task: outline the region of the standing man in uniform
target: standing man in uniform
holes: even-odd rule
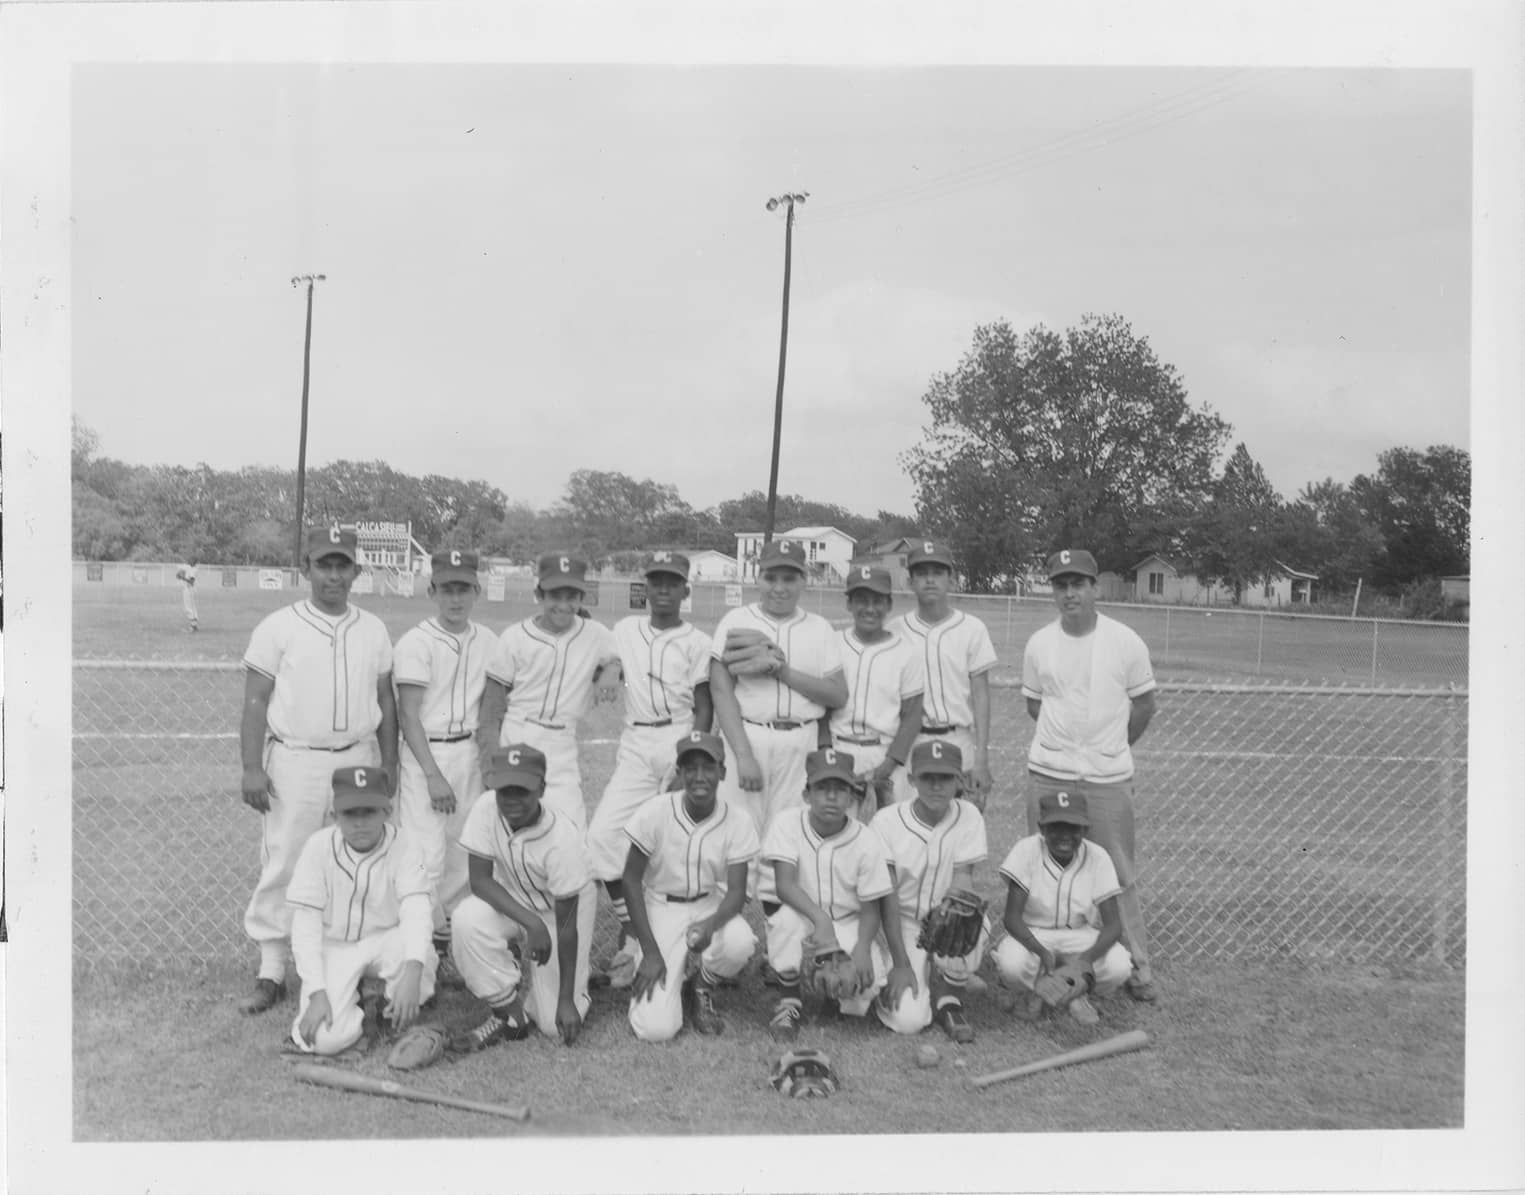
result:
[[[539,558],[535,594],[540,612],[505,629],[489,662],[478,737],[486,748],[513,743],[532,745],[547,757],[545,804],[573,822],[580,834],[585,832],[587,820],[582,791],[576,727],[592,702],[595,686],[619,659],[612,633],[600,621],[578,615],[586,590],[586,563],[566,553],[551,553]]]
[[[193,558],[183,567],[177,571],[176,576],[181,586],[183,611],[187,620],[187,631],[193,633],[197,631],[199,622],[195,589],[197,577],[197,561]]]
[[[927,539],[916,543],[907,556],[911,587],[917,599],[917,608],[893,621],[890,627],[910,640],[922,659],[925,675],[921,723],[916,743],[937,739],[957,746],[968,769],[963,796],[983,812],[994,782],[989,765],[990,715],[989,674],[998,661],[986,626],[979,618],[952,607],[953,565],[951,552],[941,544]],[[902,773],[899,795],[902,800],[912,796],[908,778]]]
[[[1156,997],[1147,949],[1146,929],[1136,884],[1132,745],[1142,736],[1155,712],[1155,682],[1148,650],[1136,631],[1096,611],[1098,567],[1091,552],[1066,548],[1048,557],[1048,571],[1060,617],[1031,635],[1023,655],[1023,692],[1029,714],[1037,723],[1029,751],[1030,782],[1027,803],[1029,831],[1037,833],[1043,797],[1061,792],[1084,795],[1089,821],[1086,837],[1109,852],[1121,887],[1118,900],[1123,942],[1132,958],[1132,974],[1126,986],[1133,999],[1151,1003]]]
[[[892,606],[892,581],[886,569],[867,565],[850,566],[846,589],[846,605],[854,623],[840,632],[840,651],[848,693],[847,701],[829,717],[830,745],[854,755],[865,788],[861,819],[871,821],[876,810],[894,802],[898,790],[894,778],[904,768],[921,724],[924,677],[922,657],[902,634],[885,626]]]
[[[240,1002],[240,1011],[251,1015],[264,1012],[283,998],[291,919],[286,890],[303,843],[323,826],[331,802],[333,773],[337,768],[380,765],[388,778],[397,774],[398,722],[392,679],[392,644],[382,620],[349,604],[348,597],[358,571],[356,533],[336,527],[308,531],[301,570],[310,582],[312,597],[271,613],[254,628],[244,659],[245,691],[240,730],[243,801],[261,815],[263,824],[259,878],[244,918],[246,934],[260,946],[260,963],[254,990]]]
[[[679,552],[657,551],[645,570],[648,614],[624,617],[614,626],[613,637],[619,656],[625,691],[625,726],[620,737],[614,771],[588,826],[588,846],[595,877],[605,884],[620,927],[620,945],[608,968],[609,983],[617,989],[631,986],[640,957],[640,944],[633,934],[622,880],[630,843],[624,832],[639,808],[666,788],[675,771],[675,747],[694,730],[709,732],[713,717],[709,686],[710,636],[682,619],[681,606],[688,593],[689,559]]]
[[[459,981],[449,961],[449,915],[469,890],[467,859],[458,839],[466,814],[483,789],[475,740],[489,659],[497,641],[493,633],[470,618],[480,590],[477,553],[447,548],[433,554],[428,592],[439,612],[403,634],[396,646],[394,668],[402,742],[397,821],[420,847],[431,882],[433,943],[439,956],[442,982],[453,985]]]
[[[710,665],[710,685],[715,718],[735,758],[735,775],[728,771],[722,781],[721,800],[742,805],[751,815],[761,840],[779,812],[803,805],[805,785],[805,760],[817,744],[817,721],[847,701],[837,633],[825,618],[798,609],[806,578],[802,547],[794,541],[773,540],[763,548],[759,559],[760,601],[728,611],[716,628]],[[774,646],[774,663],[769,672],[733,676],[722,659],[731,631],[760,635]],[[752,882],[765,901],[774,901],[772,868],[762,867]]]

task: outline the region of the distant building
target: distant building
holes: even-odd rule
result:
[[[732,582],[737,579],[738,568],[736,559],[716,550],[708,549],[687,550],[681,549],[691,562],[690,578],[691,582]]]
[[[866,564],[883,568],[890,573],[893,587],[897,590],[909,589],[909,576],[906,560],[913,544],[920,540],[909,537],[902,537],[876,545],[854,557],[851,564]]]
[[[1316,575],[1294,569],[1280,561],[1272,561],[1272,568],[1258,584],[1247,584],[1244,590],[1241,605],[1269,608],[1296,605],[1308,605],[1313,600]]]
[[[1165,557],[1158,554],[1151,554],[1128,570],[1134,578],[1131,593],[1127,595],[1138,602],[1178,605],[1218,604],[1223,600],[1219,587],[1213,584],[1202,582],[1194,572],[1182,569]]]
[[[834,527],[799,527],[775,534],[775,539],[797,542],[802,546],[805,558],[810,567],[809,578],[812,583],[830,585],[843,583],[848,565],[853,559],[853,548],[857,541],[851,536]],[[737,549],[736,556],[739,579],[745,582],[755,582],[757,578],[757,561],[763,545],[764,532],[736,532]]]
[[[1448,607],[1456,606],[1466,610],[1470,605],[1470,574],[1446,576],[1440,578],[1443,604]]]

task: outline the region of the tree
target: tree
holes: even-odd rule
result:
[[[1318,575],[1320,591],[1326,594],[1346,593],[1354,589],[1359,579],[1371,577],[1385,550],[1381,532],[1367,520],[1347,486],[1328,477],[1320,482],[1306,484],[1283,514],[1288,558]]]
[[[1193,523],[1187,538],[1187,555],[1199,575],[1205,580],[1220,582],[1232,588],[1237,605],[1247,586],[1264,582],[1284,544],[1283,501],[1242,441],[1235,448],[1213,488],[1211,498]]]
[[[610,551],[640,549],[658,541],[685,540],[693,524],[693,510],[681,499],[675,486],[647,480],[637,480],[618,472],[579,470],[570,475],[563,499],[552,511],[566,521],[571,530],[571,541],[597,548],[598,557]]]
[[[1386,552],[1376,567],[1375,584],[1386,591],[1396,593],[1404,584],[1427,577],[1465,573],[1469,566],[1471,461],[1468,451],[1445,445],[1428,447],[1423,453],[1409,448],[1393,448],[1380,454],[1376,475],[1357,475],[1349,489],[1362,514],[1382,535]]]
[[[923,443],[902,454],[901,462],[916,485],[917,520],[952,543],[972,586],[981,587],[1009,575],[1058,544],[1089,546],[1104,568],[1125,568],[1136,560],[1142,534],[1158,534],[1160,512],[1208,498],[1214,464],[1230,429],[1209,407],[1191,408],[1179,377],[1121,317],[1088,315],[1061,335],[1040,325],[1020,336],[1004,321],[977,327],[971,349],[953,372],[935,375],[923,399],[932,417]]]

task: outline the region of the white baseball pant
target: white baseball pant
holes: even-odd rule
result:
[[[523,743],[536,747],[546,756],[547,766],[546,786],[542,798],[544,804],[570,818],[580,833],[585,833],[587,822],[582,793],[578,745],[574,726],[569,724],[559,729],[552,729],[533,722],[505,718],[500,735],[500,746]]]
[[[588,824],[587,843],[594,878],[606,882],[621,879],[630,841],[622,831],[643,804],[666,789],[676,771],[676,744],[692,730],[692,722],[675,722],[664,727],[626,726],[618,744],[614,772]]]
[[[385,997],[390,1003],[407,961],[403,928],[399,926],[352,942],[325,938],[323,945],[325,990],[332,1012],[332,1023],[316,1030],[314,1044],[309,1046],[302,1038],[298,1029],[312,997],[304,984],[297,1015],[292,1024],[291,1039],[302,1051],[324,1055],[336,1054],[357,1042],[362,1034],[363,1013],[359,1000],[358,987],[363,976],[380,977],[385,985]],[[420,1004],[433,996],[435,990],[437,958],[431,953],[424,961],[419,990]]]
[[[875,1010],[881,1022],[898,1034],[915,1034],[926,1028],[933,1021],[930,981],[934,970],[958,983],[965,983],[975,972],[990,944],[990,926],[986,920],[975,948],[965,956],[932,956],[915,944],[922,926],[913,918],[901,917],[901,932],[909,963],[917,982],[916,993],[904,992],[894,1010],[886,1010],[881,1003],[876,1003]]]
[[[543,1034],[557,1038],[556,1012],[560,997],[560,964],[554,912],[540,914],[552,941],[549,960],[540,966],[526,959],[522,964],[509,947],[510,941],[518,944],[522,956],[527,955],[527,933],[517,921],[498,912],[476,895],[468,895],[457,907],[451,919],[452,957],[470,992],[494,1007],[511,999],[525,985],[524,1009]],[[578,934],[574,1002],[580,1016],[586,1018],[590,1004],[589,992],[590,954],[597,909],[596,888],[590,883],[580,894],[577,922]]]
[[[993,957],[1002,979],[1008,987],[1031,989],[1039,976],[1040,958],[1008,934],[996,948]],[[1130,977],[1133,961],[1126,949],[1119,941],[1094,965],[1095,991],[1099,996],[1116,990]],[[1033,934],[1045,947],[1057,954],[1076,954],[1091,948],[1100,932],[1091,926],[1077,929],[1055,929],[1033,928]]]
[[[804,945],[813,930],[811,922],[789,906],[781,904],[777,910],[766,918],[766,935],[768,959],[779,975],[787,980],[801,972]],[[874,976],[874,984],[854,997],[840,1001],[840,1009],[845,1015],[864,1016],[886,982],[890,964],[889,954],[881,939],[876,937],[869,947]],[[857,947],[861,919],[856,912],[845,917],[832,919],[837,943],[850,954]]]
[[[733,757],[727,760],[727,773],[719,786],[719,797],[747,811],[752,818],[760,839],[765,839],[767,829],[778,812],[804,805],[805,760],[817,742],[817,725],[812,721],[793,729],[779,730],[744,720],[743,725],[752,751],[762,772],[763,786],[759,792],[747,792],[740,789],[739,772]],[[749,868],[749,898],[773,902],[777,900],[772,864],[760,862]]]
[[[429,795],[427,776],[409,747],[403,742],[399,763],[400,772],[396,824],[420,846],[433,891],[433,928],[437,934],[446,930],[449,915],[469,891],[467,853],[459,846],[459,835],[469,810],[483,791],[478,749],[473,738],[451,743],[430,742],[431,754],[455,794],[455,812],[450,814],[435,812]]]
[[[690,925],[713,914],[724,896],[716,892],[694,902],[668,902],[662,895],[648,891],[644,895],[650,925],[666,966],[666,978],[644,998],[632,998],[629,1007],[629,1022],[638,1039],[649,1042],[670,1041],[681,1029],[683,1018],[681,988],[689,968],[686,933]],[[756,935],[744,918],[738,915],[719,927],[698,962],[718,979],[738,976],[756,950]]]

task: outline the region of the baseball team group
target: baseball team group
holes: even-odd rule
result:
[[[1022,692],[1035,725],[1024,789],[1028,831],[1004,856],[1003,936],[996,947],[973,873],[989,851],[983,809],[995,790],[990,764],[992,642],[983,622],[954,605],[954,560],[943,544],[919,541],[906,559],[915,607],[894,618],[891,576],[875,565],[850,566],[843,629],[800,607],[807,571],[800,544],[774,540],[762,549],[756,601],[727,611],[712,636],[683,618],[690,562],[678,552],[655,552],[645,568],[647,608],[606,627],[584,611],[586,564],[568,553],[538,560],[535,613],[497,634],[472,619],[480,591],[477,555],[455,548],[433,554],[428,592],[438,611],[392,642],[382,620],[349,602],[360,568],[355,533],[335,527],[308,531],[303,566],[311,596],[267,615],[249,637],[240,732],[243,800],[261,819],[260,874],[243,919],[261,962],[241,1012],[261,1015],[297,994],[286,1051],[334,1055],[416,1026],[440,986],[464,986],[491,1011],[475,1028],[432,1032],[416,1064],[542,1033],[573,1044],[590,1009],[590,984],[629,989],[629,1028],[642,1042],[724,1032],[716,991],[736,983],[760,947],[745,905],[757,901],[764,930],[762,977],[778,993],[768,1030],[780,1042],[796,1038],[806,1010],[878,1019],[894,1033],[917,1034],[934,1023],[957,1043],[975,1038],[963,1006],[988,951],[1014,1014],[1033,1020],[1060,1008],[1084,1025],[1099,1019],[1091,998],[1121,990],[1144,1003],[1157,999],[1135,880],[1132,747],[1153,716],[1155,683],[1146,646],[1132,630],[1096,611],[1096,562],[1088,551],[1064,548],[1047,560],[1059,617],[1032,635],[1023,653]],[[624,720],[613,774],[589,813],[579,764],[578,723],[593,704],[623,697]],[[589,959],[601,884],[619,922],[619,948],[597,975]]]

